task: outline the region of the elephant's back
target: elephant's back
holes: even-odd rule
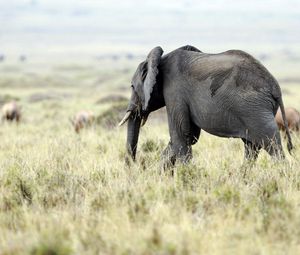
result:
[[[204,54],[195,61],[191,61],[191,67],[186,78],[190,84],[194,84],[193,86],[201,87],[208,92],[208,96],[211,97],[212,101],[219,100],[230,97],[244,99],[245,102],[257,99],[258,101],[264,97],[266,101],[281,98],[281,91],[278,83],[276,80],[262,64],[250,55],[245,52],[237,50],[231,50],[217,54]]]
[[[185,67],[189,72],[190,76],[196,75],[199,80],[203,79],[212,78],[219,76],[224,73],[228,73],[230,70],[232,75],[236,74],[236,77],[245,80],[254,81],[259,78],[262,79],[268,83],[277,83],[275,79],[271,74],[259,61],[249,54],[243,51],[239,50],[231,50],[217,54],[193,53],[187,53],[187,58],[186,62],[190,62],[190,66],[185,65]]]

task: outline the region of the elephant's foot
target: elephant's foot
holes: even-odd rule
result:
[[[177,150],[177,154],[176,151],[176,150],[172,148],[171,143],[169,143],[169,144],[162,154],[162,163],[161,163],[163,171],[167,171],[171,169],[172,173],[173,176],[174,172],[174,167],[177,160],[182,164],[186,164],[191,160],[192,156],[192,154],[191,147],[187,147],[189,148],[185,150]]]

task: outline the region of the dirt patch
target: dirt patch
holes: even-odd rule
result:
[[[44,93],[35,93],[29,96],[28,100],[31,104],[32,103],[49,100],[62,100],[68,98],[72,97],[71,96],[70,94],[64,93],[51,92],[48,92]]]
[[[127,102],[130,100],[126,97],[121,95],[115,94],[111,94],[96,101],[96,104],[113,103],[122,103]]]
[[[19,101],[20,99],[20,98],[7,94],[3,95],[0,95],[0,105],[3,105],[8,102],[13,101]]]
[[[110,129],[116,127],[121,120],[123,118],[127,108],[127,102],[125,103],[119,103],[114,105],[104,112],[98,116],[96,118],[96,123],[101,126],[107,129]]]

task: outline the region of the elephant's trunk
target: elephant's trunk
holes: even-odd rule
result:
[[[128,121],[127,138],[127,150],[128,152],[131,156],[134,161],[135,159],[136,153],[138,140],[141,122],[141,117],[136,113],[132,113]]]

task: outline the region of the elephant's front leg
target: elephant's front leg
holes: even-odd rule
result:
[[[188,111],[184,111],[176,112],[175,110],[175,114],[168,114],[169,130],[170,135],[171,139],[167,147],[163,153],[163,164],[165,169],[175,164],[176,160],[178,160],[182,163],[187,163],[192,157],[192,148],[191,146],[195,138],[198,139],[200,132],[200,128],[195,132],[191,128],[191,123],[189,117]],[[194,133],[196,133],[196,137],[194,137]]]

